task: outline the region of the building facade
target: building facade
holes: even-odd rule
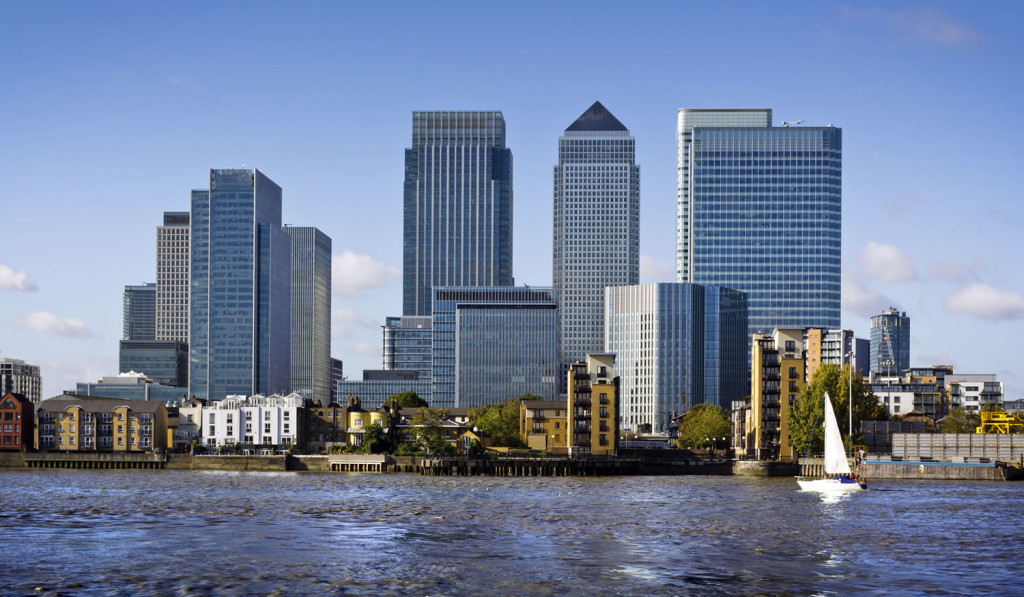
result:
[[[10,392],[0,393],[0,450],[27,450],[33,448],[34,436],[34,405],[28,398],[21,394]]]
[[[640,168],[635,163],[635,141],[628,129],[599,102],[595,103],[567,128],[559,139],[558,162],[554,169],[553,236],[553,285],[559,298],[561,351],[565,366],[583,359],[587,354],[604,350],[603,312],[604,290],[607,286],[634,285],[639,282],[639,260]]]
[[[792,127],[703,125],[680,112],[680,152],[679,227],[677,269],[682,281],[733,288],[748,294],[749,317],[748,333],[768,333],[777,328],[840,327],[841,191],[842,133],[838,127]],[[770,111],[751,111],[748,117],[770,120]]]
[[[41,400],[41,375],[39,367],[27,363],[23,360],[0,357],[0,394],[5,394],[9,392],[23,395],[34,404],[38,404]]]
[[[388,370],[408,370],[417,371],[418,379],[429,380],[432,372],[432,316],[407,316],[405,317],[387,317],[383,330],[383,369]]]
[[[621,381],[621,408],[623,429],[645,433],[663,433],[668,431],[672,420],[697,404],[708,402],[727,408],[731,401],[746,395],[746,328],[745,295],[730,289],[707,289],[699,285],[672,283],[656,283],[643,285],[610,287],[605,290],[605,352],[616,354]]]
[[[789,435],[789,409],[795,403],[804,387],[807,379],[804,339],[804,329],[776,329],[771,335],[755,334],[752,339],[752,358],[750,396],[750,408],[744,425],[745,435],[736,447],[739,454],[762,460],[795,460],[796,448],[791,445]]]
[[[806,328],[804,332],[804,345],[806,352],[807,381],[811,381],[818,368],[823,364],[832,364],[842,367],[852,362],[855,371],[864,376],[868,374],[869,355],[868,344],[867,340],[855,338],[852,330],[828,330],[817,328]]]
[[[499,111],[415,111],[413,115],[412,147],[406,149],[404,195],[403,316],[431,315],[433,287],[484,286],[513,286],[512,228],[513,224],[512,154],[505,144],[505,121]]]
[[[287,226],[283,229],[291,238],[291,391],[298,392],[308,399],[326,404],[330,402],[332,378],[330,350],[331,318],[332,242],[330,237],[314,227],[295,227]]]
[[[167,410],[163,402],[155,401],[142,402],[118,400],[65,394],[42,402],[36,409],[36,449],[75,452],[148,452],[168,447],[168,427]]]
[[[229,396],[222,400],[208,403],[203,409],[203,420],[202,425],[204,445],[210,448],[233,450],[249,454],[269,454],[303,445],[304,426],[302,417],[305,400],[299,393],[292,393],[285,396],[277,395]]]
[[[74,395],[134,401],[151,401],[170,402],[181,401],[187,397],[188,387],[177,386],[155,383],[146,374],[129,371],[112,376],[105,376],[95,383],[89,382],[80,382],[76,384]]]
[[[124,287],[123,304],[123,340],[156,340],[156,283],[145,283],[141,285],[129,285]]]
[[[511,397],[530,394],[546,399],[555,399],[559,386],[560,364],[558,350],[558,305],[553,288],[516,287],[488,287],[438,288],[434,290],[431,393],[430,405],[436,408],[476,407],[498,403]]]
[[[995,374],[949,374],[944,376],[944,380],[951,408],[962,408],[970,412],[979,412],[984,408],[1002,409],[1004,396],[1003,389],[1003,382],[999,381]]]
[[[900,376],[911,367],[910,360],[910,319],[905,312],[900,312],[893,306],[878,315],[871,317],[870,331],[871,341],[870,370],[872,374],[890,376]]]
[[[586,356],[586,360],[572,364],[567,374],[567,417],[567,451],[570,456],[615,455],[617,451],[620,427],[620,380],[615,374],[616,354],[594,353]]]
[[[567,401],[555,401],[521,400],[520,405],[520,440],[528,447],[533,450],[552,452],[566,452],[568,447],[569,428],[568,405]]]
[[[291,313],[291,237],[281,229],[281,188],[261,172],[254,169],[210,170],[210,190],[192,191],[191,224],[191,279],[189,348],[190,352],[189,394],[202,399],[218,400],[230,395],[269,394],[288,391],[291,378]]]
[[[188,384],[188,343],[174,340],[152,340],[148,341],[128,340],[120,340],[119,345],[119,372],[144,372],[147,378],[157,383],[186,388]]]
[[[190,249],[190,212],[164,212],[163,217],[163,225],[157,227],[156,276],[156,311],[155,336],[157,340],[169,340],[187,343],[189,335],[189,297],[190,280],[189,271]]]

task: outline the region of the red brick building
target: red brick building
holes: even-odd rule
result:
[[[27,450],[33,448],[34,434],[34,408],[32,402],[22,394],[9,392],[0,397],[0,450]]]

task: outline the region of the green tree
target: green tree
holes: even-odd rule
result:
[[[967,411],[963,408],[957,407],[950,412],[946,417],[941,420],[939,427],[942,433],[975,433],[977,427],[981,425],[981,421],[980,414]]]
[[[797,399],[789,408],[789,426],[790,444],[796,447],[801,453],[807,449],[809,439],[811,453],[820,453],[823,449],[823,398],[825,391],[829,394],[839,427],[848,446],[862,442],[862,436],[859,431],[859,422],[863,420],[888,420],[888,411],[870,390],[860,375],[852,374],[853,422],[854,438],[847,437],[852,368],[848,363],[841,368],[834,364],[822,364],[817,370],[811,382],[804,387]]]
[[[721,408],[716,405],[705,403],[694,406],[686,412],[678,430],[677,447],[682,448],[696,448],[714,445],[708,441],[712,438],[728,438],[730,431],[729,415]]]
[[[364,454],[372,454],[389,453],[392,449],[391,443],[379,421],[373,421],[370,425],[364,428],[363,439],[358,451]]]
[[[422,406],[411,421],[411,426],[409,432],[412,438],[419,448],[430,454],[439,455],[446,455],[454,452],[454,448],[447,440],[442,423],[447,417],[448,412],[444,409],[429,409]]]
[[[399,408],[421,408],[429,406],[426,400],[418,396],[417,392],[411,391],[407,391],[405,392],[397,393],[390,396],[386,399],[385,404],[389,404],[396,403]]]
[[[468,414],[469,422],[483,435],[490,438],[494,446],[512,447],[516,448],[525,447],[520,436],[520,404],[522,400],[542,400],[541,397],[526,394],[521,396],[507,399],[499,403],[471,409]]]

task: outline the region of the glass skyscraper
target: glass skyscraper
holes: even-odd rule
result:
[[[505,145],[505,122],[500,111],[415,111],[413,115],[412,147],[405,152],[403,286],[403,316],[431,315],[432,288],[437,287],[474,286],[513,286],[512,223],[512,153]]]
[[[306,398],[326,405],[330,403],[332,378],[330,350],[331,319],[332,239],[316,228],[287,226],[283,229],[291,238],[291,391],[297,392]]]
[[[124,287],[123,304],[123,340],[154,340],[156,332],[156,283],[145,283],[141,285],[129,285]]]
[[[616,354],[616,369],[620,377],[621,420],[623,429],[659,433],[667,430],[673,418],[686,412],[695,405],[706,402],[728,409],[732,400],[742,398],[747,394],[746,371],[746,296],[741,292],[725,288],[706,287],[685,283],[656,283],[640,285],[610,287],[605,290],[605,351]]]
[[[434,290],[433,325],[433,361],[431,406],[437,408],[479,407],[528,393],[553,401],[559,390],[561,373],[558,350],[557,321],[558,304],[552,288],[517,287],[438,288]]]
[[[554,168],[553,251],[553,284],[560,302],[561,353],[566,365],[584,359],[589,354],[604,351],[604,287],[637,284],[639,280],[639,184],[640,168],[635,163],[635,141],[628,129],[599,102],[595,103],[567,128],[559,140],[558,163]]]
[[[877,315],[870,318],[870,372],[877,375],[902,375],[903,371],[911,368],[910,359],[910,319],[905,312],[901,312],[893,306]]]
[[[291,238],[281,228],[282,193],[280,187],[256,169],[210,170],[210,190],[193,190],[191,206],[191,266],[189,395],[217,401],[229,395],[288,393],[290,384]]]
[[[680,171],[680,213],[685,212],[688,226],[681,225],[678,238],[679,274],[688,273],[688,282],[724,286],[748,293],[749,333],[768,333],[777,328],[840,327],[841,194],[842,130],[836,127],[704,126],[699,121],[688,130],[680,129]],[[770,111],[740,111],[752,117],[771,118]],[[680,128],[690,118],[680,111]]]
[[[417,379],[426,380],[431,379],[432,355],[432,316],[408,316],[406,317],[387,317],[383,332],[383,370],[413,370],[417,372]]]

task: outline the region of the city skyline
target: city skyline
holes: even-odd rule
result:
[[[1009,2],[973,7],[950,2],[857,5],[801,3],[783,8],[747,3],[724,18],[726,7],[649,4],[623,14],[610,4],[560,5],[538,20],[539,4],[510,10],[497,33],[461,6],[409,7],[396,16],[385,7],[257,7],[243,14],[228,6],[64,5],[56,12],[29,5],[4,5],[0,16],[20,26],[2,41],[13,92],[0,99],[7,141],[0,145],[0,172],[5,176],[5,249],[0,259],[0,355],[41,366],[45,397],[116,372],[123,286],[155,281],[153,231],[166,211],[185,211],[197,173],[212,168],[258,166],[285,189],[284,222],[316,226],[335,239],[332,356],[343,360],[349,379],[380,365],[381,323],[401,311],[401,219],[403,151],[408,146],[408,115],[418,110],[501,110],[507,125],[506,145],[515,156],[515,283],[551,285],[551,164],[557,163],[555,140],[583,107],[599,99],[630,127],[641,171],[640,282],[674,281],[676,265],[676,113],[681,108],[773,108],[776,122],[803,120],[805,125],[843,128],[843,326],[867,339],[870,317],[893,305],[913,319],[912,366],[952,364],[957,373],[996,373],[1013,400],[1024,390],[1024,377],[1010,345],[1024,318],[1024,292],[1013,257],[1022,247],[1014,226],[1024,215],[1013,173],[1021,158],[1015,134],[1024,123],[1014,104],[1022,86],[1011,74],[1024,53],[1012,25],[1023,9]],[[708,24],[688,34],[695,47],[727,39],[695,63],[679,60],[677,24],[684,18]],[[612,44],[595,44],[596,34],[613,22],[622,30]],[[570,70],[552,57],[591,54]],[[430,31],[443,24],[461,32],[438,41]],[[256,93],[249,82],[255,68],[268,83]],[[217,24],[242,19],[245,36]],[[243,118],[255,125],[220,129]],[[466,53],[466,48],[486,46],[494,51]],[[626,86],[616,70],[631,73]],[[138,25],[160,21],[156,31]]]

